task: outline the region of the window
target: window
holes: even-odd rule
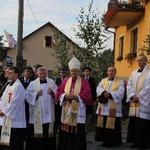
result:
[[[51,47],[52,39],[52,37],[50,36],[45,36],[45,47]]]
[[[138,36],[138,28],[136,28],[132,30],[131,33],[131,47],[130,52],[135,52],[136,54],[137,50],[137,46]]]
[[[149,16],[148,29],[148,35],[150,35],[150,16]]]
[[[124,44],[124,36],[123,36],[119,38],[119,56],[122,56],[123,58],[123,54]]]
[[[52,79],[53,79],[53,70],[48,70],[48,77]]]

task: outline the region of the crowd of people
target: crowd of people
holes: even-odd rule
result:
[[[127,93],[127,102],[130,103],[129,108],[129,120],[127,136],[127,142],[132,144],[129,148],[147,149],[150,144],[149,140],[150,138],[150,91],[150,72],[147,63],[147,57],[144,55],[139,55],[137,58],[138,69],[133,71],[128,81],[127,87],[125,88],[123,80],[116,76],[117,71],[115,67],[113,66],[108,67],[107,73],[107,77],[101,80],[96,88],[96,79],[90,76],[91,70],[89,66],[82,68],[82,76],[81,73],[81,64],[77,58],[73,57],[68,63],[69,69],[64,67],[59,70],[60,72],[59,77],[55,80],[51,79],[47,77],[47,69],[41,65],[38,64],[33,67],[29,66],[25,67],[21,77],[19,67],[12,66],[3,68],[0,68],[0,150],[42,150],[40,149],[48,150],[86,150],[87,148],[86,140],[87,130],[90,123],[90,119],[94,112],[93,107],[94,103],[98,104],[96,112],[97,114],[97,123],[94,140],[102,142],[101,147],[114,147],[122,145],[121,121],[122,119],[122,100],[126,89]]]

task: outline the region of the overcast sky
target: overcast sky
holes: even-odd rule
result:
[[[86,7],[90,4],[91,0],[24,0],[24,16],[23,33],[23,37],[27,36],[29,34],[45,24],[45,23],[50,22],[65,34],[71,39],[76,42],[75,33],[72,29],[77,27],[77,22],[76,17],[78,17],[79,16],[81,7],[85,8],[85,10],[89,7]],[[4,30],[5,30],[11,34],[12,34],[15,39],[17,39],[18,14],[18,0],[5,0],[3,1],[1,0],[0,5],[0,35],[4,35],[3,29]],[[109,1],[110,0],[94,0],[93,7],[93,9],[98,9],[98,12],[99,10],[101,17],[103,13],[107,11],[107,5]],[[108,43],[108,48],[112,48],[113,46],[113,42],[112,38],[110,39]]]

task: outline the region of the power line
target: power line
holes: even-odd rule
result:
[[[33,16],[35,20],[39,27],[40,29],[41,25],[39,23],[39,22],[36,17],[33,11],[29,2],[29,0],[27,0],[28,5]],[[47,35],[47,34],[42,28],[42,32]]]
[[[47,21],[38,21],[38,20],[35,15],[29,2],[29,0],[27,0],[27,3],[32,14],[35,20],[35,21],[39,27],[40,29],[41,26],[39,22],[41,22],[45,23]],[[11,22],[12,22],[16,23],[17,19],[14,19],[10,18],[12,19],[8,18],[4,17],[6,18],[0,18],[0,20]],[[77,24],[65,23],[57,23],[59,22],[55,23],[57,22],[53,23],[54,24],[59,24],[59,25],[63,24],[71,26],[75,25]],[[24,22],[33,22],[34,24],[34,21],[32,20],[24,20]],[[42,28],[42,32],[47,35],[47,34]],[[64,32],[63,30],[62,32]],[[3,21],[3,23],[4,23],[4,22]]]
[[[40,27],[40,25],[34,13],[28,0],[27,1],[28,5],[34,18],[39,27]]]
[[[7,17],[3,18],[0,17],[0,20],[6,21],[10,21],[14,23],[16,23],[17,19],[5,18]],[[57,22],[53,22],[53,24],[60,24],[65,25],[69,25],[72,26],[77,24],[74,23],[67,23]],[[34,24],[35,20],[24,20],[24,22],[31,22],[29,23],[33,22]],[[44,21],[40,20],[39,22],[41,22],[43,24],[49,21]],[[4,22],[3,23],[4,25]]]

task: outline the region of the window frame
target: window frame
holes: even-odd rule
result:
[[[119,47],[118,56],[122,56],[123,58],[124,48],[124,35],[123,35],[119,37]]]
[[[53,47],[52,46],[52,36],[45,36],[45,48]]]
[[[130,37],[131,35],[130,48],[130,52],[137,53],[138,43],[138,27],[135,27],[135,28],[131,30]]]

